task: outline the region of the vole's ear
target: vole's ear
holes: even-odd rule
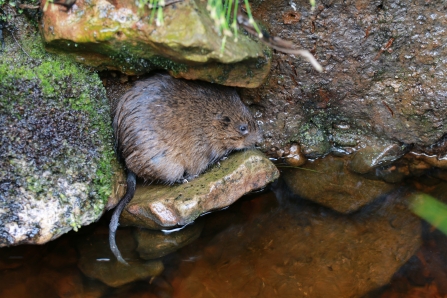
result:
[[[229,124],[231,123],[231,119],[227,116],[223,116],[220,120],[222,122],[228,125]]]
[[[225,116],[220,113],[218,115],[217,113],[215,120],[216,124],[218,124],[224,127],[228,127],[231,122],[231,119],[227,116]]]

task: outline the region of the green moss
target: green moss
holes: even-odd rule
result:
[[[165,57],[159,56],[155,56],[151,58],[150,63],[156,68],[164,69],[168,69],[172,71],[173,73],[174,74],[178,74],[180,72],[185,72],[189,69],[186,65],[181,63],[177,63]]]
[[[221,84],[226,81],[229,77],[231,71],[234,66],[232,65],[226,65],[222,64],[221,67],[222,72],[221,73],[217,78],[216,82],[220,84]],[[210,76],[209,75],[209,80],[212,81],[212,77]]]
[[[0,97],[0,109],[15,119],[21,119],[22,115],[16,107],[25,106],[29,109],[34,108],[35,102],[29,100],[25,87],[22,91],[20,86],[30,82],[35,82],[42,93],[43,105],[54,108],[60,112],[68,108],[79,112],[79,117],[85,118],[82,123],[84,135],[93,138],[89,142],[94,147],[88,150],[96,151],[90,164],[90,169],[97,167],[95,172],[91,174],[93,182],[89,194],[102,202],[97,206],[92,206],[99,214],[111,193],[113,172],[111,162],[114,158],[113,146],[108,104],[102,83],[98,76],[85,67],[74,63],[66,58],[46,53],[39,37],[32,36],[20,39],[22,50],[17,51],[15,40],[7,38],[6,42],[7,47],[0,60],[0,87],[3,91]],[[51,191],[51,187],[39,179],[28,178],[26,182],[26,188],[38,196]],[[82,162],[83,158],[87,159],[92,158],[84,154],[79,154],[67,144],[62,144],[67,155],[60,158],[70,159],[69,153],[73,153],[74,157],[70,162]],[[64,161],[60,164],[49,163],[41,166],[42,170],[48,169],[53,172],[66,170]],[[81,174],[87,167],[83,169],[70,169],[80,177],[89,174]]]

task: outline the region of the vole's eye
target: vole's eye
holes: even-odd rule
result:
[[[239,130],[241,134],[245,135],[248,134],[249,130],[248,132],[248,125],[244,124],[243,124],[239,126]]]

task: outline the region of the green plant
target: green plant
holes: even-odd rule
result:
[[[234,42],[238,42],[238,34],[241,27],[250,34],[257,35],[260,41],[269,47],[283,53],[298,55],[306,60],[319,72],[323,71],[322,67],[308,50],[298,49],[294,43],[289,41],[284,40],[276,36],[270,36],[266,31],[262,30],[258,24],[254,20],[249,0],[207,0],[206,8],[209,13],[210,17],[214,23],[215,32],[221,37],[220,50],[220,55],[223,56],[226,44],[227,37],[234,38]],[[136,0],[140,10],[147,6],[151,11],[149,22],[155,21],[157,26],[163,26],[163,7],[179,2],[184,0]],[[309,0],[313,12],[316,0]],[[244,9],[246,14],[241,11]]]
[[[215,25],[218,32],[222,36],[222,45],[221,50],[223,51],[226,42],[226,38],[234,36],[234,39],[237,43],[238,30],[238,26],[237,22],[239,10],[240,5],[239,0],[208,0],[207,9],[210,13],[211,18],[214,20]],[[243,0],[244,2],[248,17],[249,23],[254,28],[257,33],[259,38],[264,37],[259,27],[254,20],[248,0]]]
[[[150,22],[154,21],[153,20],[156,15],[155,21],[157,26],[161,26],[164,24],[163,17],[163,8],[168,4],[164,1],[166,0],[137,0],[136,3],[140,10],[141,10],[146,6],[147,6],[151,9]],[[173,2],[171,1],[172,2],[168,3],[169,4]]]
[[[447,235],[447,205],[426,194],[415,194],[410,200],[410,209],[416,214]]]

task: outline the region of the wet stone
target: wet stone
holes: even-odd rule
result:
[[[443,169],[435,169],[432,171],[432,175],[435,177],[444,181],[447,181],[447,170]]]
[[[284,196],[279,191],[277,194],[280,204],[276,209],[265,212],[253,211],[244,224],[234,224],[201,245],[189,250],[182,250],[181,260],[195,258],[195,262],[180,262],[178,269],[171,278],[174,289],[174,297],[327,297],[362,297],[370,291],[387,284],[393,275],[419,248],[421,240],[421,221],[408,210],[406,200],[406,193],[396,192],[360,210],[352,215],[343,215],[292,197]]]
[[[300,146],[296,144],[292,144],[289,149],[288,155],[287,153],[283,158],[284,162],[291,166],[300,166],[306,163],[306,159],[302,153],[301,154],[301,150]]]
[[[167,227],[175,227],[191,223],[202,214],[213,210],[217,210],[228,206],[245,194],[253,190],[262,188],[279,176],[278,170],[262,153],[252,150],[231,154],[227,159],[222,161],[197,178],[187,183],[171,186],[158,185],[144,186],[138,186],[134,197],[122,213],[120,219],[120,225],[137,226],[150,229],[163,229]]]
[[[137,229],[133,232],[138,244],[137,251],[142,259],[149,260],[165,256],[191,243],[199,237],[203,228],[203,222],[195,222],[195,223],[177,231],[167,232],[158,231],[143,229]]]
[[[353,156],[350,162],[350,169],[355,172],[360,174],[364,174],[369,172],[378,166],[382,166],[389,165],[403,156],[404,156],[407,151],[408,146],[403,145],[399,144],[385,144],[383,145],[377,144],[358,150]]]
[[[9,270],[21,267],[25,265],[25,264],[29,264],[34,263],[40,260],[40,258],[33,254],[27,246],[18,246],[14,247],[6,247],[0,249],[0,269],[1,271],[5,270]],[[42,246],[38,246],[38,254],[44,254],[46,249]]]
[[[447,157],[441,158],[436,157],[438,156],[430,156],[423,154],[415,152],[410,152],[410,154],[409,155],[417,160],[419,160],[431,166],[440,168],[445,169],[447,169]]]
[[[409,176],[409,172],[408,167],[404,166],[396,165],[392,165],[390,166],[376,169],[375,173],[374,174],[382,180],[388,183],[397,183],[402,182],[405,178]]]
[[[106,298],[124,298],[122,297],[131,298],[168,298],[172,297],[172,289],[162,287],[164,286],[158,277],[154,279],[151,279],[150,283],[146,283],[140,282],[134,284],[128,285],[115,289],[112,293],[108,292]]]
[[[97,230],[93,235],[84,238],[79,242],[78,247],[80,257],[78,263],[79,269],[87,276],[101,281],[111,287],[118,287],[131,282],[150,278],[159,275],[164,269],[163,263],[159,260],[145,261],[139,259],[135,251],[136,247],[136,243],[130,230],[118,230],[116,240],[124,259],[130,264],[128,266],[118,262],[110,250],[108,235],[108,229]]]
[[[83,278],[81,272],[75,267],[59,270],[43,268],[39,273],[41,279],[44,283],[52,286],[54,291],[58,297],[64,297],[81,298],[85,297],[84,293]]]
[[[360,208],[384,194],[389,192],[398,186],[376,179],[374,180],[368,179],[361,175],[351,172],[348,168],[349,159],[329,155],[322,159],[307,162],[306,164],[296,169],[286,167],[281,170],[284,181],[291,191],[301,197],[325,206],[342,213],[350,213]]]
[[[320,157],[326,154],[331,147],[327,136],[321,128],[311,124],[308,125],[303,125],[300,129],[301,140],[300,141],[301,146],[301,150],[304,155],[309,158],[315,158]]]
[[[66,268],[72,266],[76,266],[77,260],[77,255],[75,247],[73,246],[68,237],[65,237],[56,242],[51,242],[51,246],[50,253],[43,257],[43,261],[46,266],[56,269]]]
[[[429,194],[438,200],[439,200],[447,204],[447,182],[442,180],[440,180],[441,182],[435,185],[430,185],[427,187],[426,188],[428,194]]]

